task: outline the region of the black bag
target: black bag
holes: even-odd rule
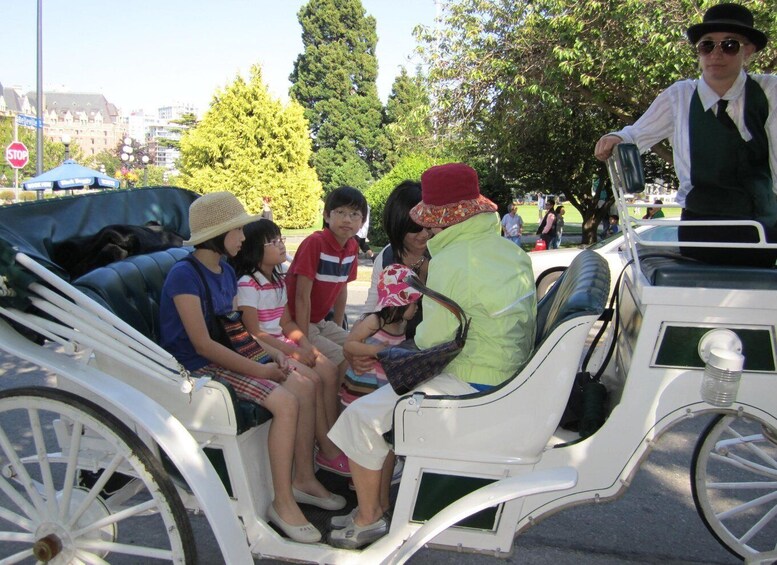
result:
[[[577,431],[582,438],[588,437],[597,431],[604,423],[606,419],[606,410],[609,393],[600,380],[605,368],[613,354],[617,340],[619,312],[616,306],[621,280],[626,267],[623,268],[616,282],[614,291],[607,308],[600,318],[603,324],[594,338],[582,363],[580,372],[576,373],[575,380],[568,401],[559,424],[562,428],[572,431]],[[587,370],[587,366],[596,347],[614,315],[615,319],[612,338],[606,354],[596,374],[592,375]]]
[[[420,351],[411,339],[398,345],[392,346],[378,353],[377,357],[383,368],[389,383],[398,395],[404,395],[442,372],[447,365],[460,353],[465,343],[470,321],[459,305],[447,297],[425,286],[416,274],[407,276],[404,282],[431,299],[436,301],[453,313],[459,321],[459,327],[453,340]]]
[[[273,359],[253,337],[242,322],[242,314],[237,311],[231,311],[222,315],[215,315],[210,290],[199,262],[190,255],[182,259],[193,265],[205,288],[206,307],[211,316],[206,316],[206,322],[211,339],[240,354],[259,363],[268,363]]]

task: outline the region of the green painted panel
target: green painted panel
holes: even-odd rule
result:
[[[709,331],[719,327],[701,327],[667,326],[662,339],[656,359],[656,365],[675,367],[704,368],[704,363],[699,356],[697,350],[699,341]],[[744,371],[758,371],[771,372],[775,371],[775,359],[771,331],[767,329],[753,329],[727,328],[738,335],[743,345],[743,354],[745,358]]]
[[[419,492],[412,515],[412,520],[422,522],[430,519],[445,507],[466,495],[480,488],[497,481],[493,479],[447,475],[426,472],[422,475]],[[497,514],[499,506],[485,509],[459,522],[455,526],[482,530],[495,531]]]

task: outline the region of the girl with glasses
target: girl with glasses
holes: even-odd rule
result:
[[[240,250],[231,261],[238,277],[237,302],[244,324],[251,334],[270,350],[277,350],[285,356],[290,367],[315,384],[316,394],[315,438],[319,446],[317,460],[340,461],[344,470],[347,461],[341,450],[336,447],[326,435],[336,420],[338,413],[338,375],[336,365],[315,348],[291,317],[287,302],[284,264],[286,260],[285,238],[281,236],[280,228],[270,220],[262,219],[246,225],[243,230],[245,240]]]
[[[680,184],[676,201],[683,206],[682,220],[755,220],[762,224],[768,242],[777,242],[777,199],[775,195],[777,162],[777,76],[746,73],[745,67],[753,55],[767,46],[767,36],[753,26],[753,14],[740,4],[722,3],[707,10],[701,23],[689,26],[687,36],[698,58],[701,75],[699,79],[679,81],[661,93],[635,124],[601,137],[595,147],[595,157],[605,161],[619,142],[635,143],[642,153],[664,139],[671,141],[675,170]],[[736,254],[725,249],[680,247],[683,254],[709,263],[774,267],[777,254],[772,250],[737,249]],[[754,228],[744,226],[680,226],[679,234],[680,241],[721,241],[750,242],[757,241]]]

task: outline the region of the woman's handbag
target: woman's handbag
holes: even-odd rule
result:
[[[210,338],[226,347],[235,351],[245,357],[260,363],[272,362],[272,358],[253,337],[242,322],[242,314],[238,311],[231,311],[221,315],[217,315],[214,310],[210,290],[199,262],[190,256],[181,259],[193,265],[205,288],[206,307],[211,316],[206,317]]]
[[[416,290],[445,307],[455,315],[459,321],[459,327],[453,340],[420,351],[412,340],[407,340],[401,344],[387,348],[377,354],[378,360],[381,364],[389,382],[395,392],[399,395],[405,394],[442,372],[449,363],[460,353],[465,343],[470,321],[459,305],[449,298],[425,286],[416,274],[408,276],[404,281]]]

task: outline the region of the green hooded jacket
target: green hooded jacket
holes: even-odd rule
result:
[[[497,213],[482,213],[447,228],[428,241],[428,248],[432,258],[429,265],[427,285],[457,302],[471,319],[469,333],[464,349],[444,370],[466,382],[484,385],[498,385],[511,377],[528,358],[533,349],[536,324],[536,296],[530,257],[513,243],[500,235],[500,223]],[[446,309],[430,299],[424,299],[423,320],[417,329],[415,340],[419,348],[424,349],[453,339],[459,324],[455,317]]]

